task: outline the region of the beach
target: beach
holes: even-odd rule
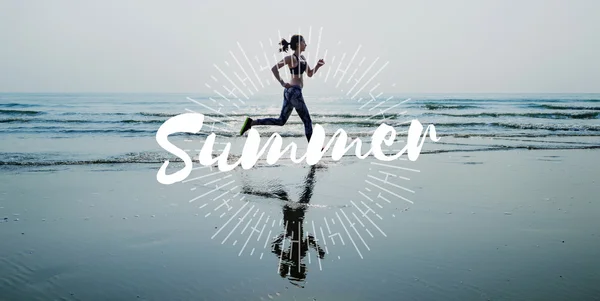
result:
[[[597,255],[600,245],[598,147],[598,103],[592,96],[549,96],[456,98],[449,96],[417,99],[409,117],[398,115],[396,128],[407,130],[401,123],[415,117],[424,124],[436,124],[440,142],[426,141],[418,160],[378,161],[371,156],[362,160],[350,154],[335,162],[329,153],[315,168],[283,158],[272,166],[262,160],[250,170],[238,167],[229,173],[197,163],[186,180],[170,185],[159,184],[155,176],[163,162],[171,159],[170,173],[184,165],[158,146],[153,134],[168,117],[184,111],[190,104],[173,105],[160,99],[182,99],[181,95],[109,96],[115,99],[132,98],[131,103],[112,106],[106,96],[77,95],[89,102],[71,106],[61,97],[63,107],[16,100],[14,95],[4,95],[3,138],[0,177],[0,300],[567,300],[596,300],[600,294],[600,260]],[[339,103],[323,101],[314,117],[330,131],[339,126],[368,143],[375,122],[357,124],[365,118]],[[306,146],[298,116],[293,115],[289,124],[280,131],[286,142],[296,142],[302,151]],[[171,139],[193,157],[205,136],[177,135]],[[245,139],[222,131],[217,141],[232,141],[236,156]],[[260,103],[252,114],[276,112],[278,108]],[[231,128],[237,130],[242,118],[232,113]],[[394,154],[403,145],[400,141],[386,151]],[[269,137],[271,129],[264,129],[260,137]],[[485,116],[491,112],[506,115]]]
[[[234,234],[228,244],[221,244],[222,239],[210,239],[220,225],[217,220],[203,217],[207,211],[189,202],[189,192],[176,186],[165,187],[154,180],[155,168],[144,165],[125,171],[113,166],[76,168],[68,171],[13,172],[2,174],[2,213],[10,219],[0,226],[3,241],[2,264],[2,299],[131,300],[256,300],[273,298],[283,300],[384,300],[388,299],[507,300],[554,300],[567,299],[592,300],[598,296],[599,260],[596,254],[600,245],[597,194],[597,151],[499,151],[425,155],[414,164],[421,172],[409,180],[415,191],[414,205],[396,204],[378,224],[386,235],[363,236],[371,250],[361,245],[362,260],[349,240],[332,246],[319,266],[314,251],[302,289],[277,274],[278,259],[266,248],[251,254],[238,255],[241,242],[233,246],[233,240],[242,241],[246,235]],[[325,187],[327,174],[336,169],[316,171],[314,203],[327,203],[318,196],[339,195]],[[335,209],[315,207],[307,211],[307,221],[335,216]],[[268,200],[262,206],[273,219],[281,219],[281,205]],[[343,179],[346,186],[364,187],[364,177],[350,176]],[[278,172],[283,181],[297,181]]]

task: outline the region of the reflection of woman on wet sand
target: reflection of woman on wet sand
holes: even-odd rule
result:
[[[309,246],[314,248],[317,252],[320,259],[324,258],[325,253],[322,248],[318,245],[313,235],[308,234],[305,239],[303,227],[305,211],[313,192],[314,184],[315,166],[311,166],[310,171],[305,180],[305,187],[296,205],[287,204],[283,206],[283,221],[285,229],[285,233],[280,234],[271,244],[272,252],[277,255],[280,260],[280,265],[279,270],[281,277],[285,277],[289,274],[290,281],[303,281],[306,277],[306,265],[302,262],[309,250]],[[284,238],[289,238],[290,242],[287,248],[285,246]],[[281,249],[286,248],[286,250]]]
[[[288,196],[286,191],[282,190],[267,193],[254,191],[246,191],[246,193],[275,196],[287,202],[283,207],[283,222],[285,231],[277,237],[271,244],[272,253],[276,254],[279,260],[279,270],[281,277],[285,277],[289,275],[289,280],[296,285],[293,281],[304,281],[306,277],[306,266],[304,260],[308,252],[310,247],[314,248],[320,259],[324,258],[325,252],[317,243],[313,235],[309,234],[305,237],[303,228],[304,216],[312,195],[315,182],[314,176],[317,168],[313,165],[304,181],[304,189],[299,198],[298,202],[292,202]],[[286,238],[290,240],[286,244]]]

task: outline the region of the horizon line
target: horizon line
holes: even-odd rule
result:
[[[193,91],[184,91],[180,92],[176,91],[102,91],[104,92],[96,91],[0,91],[0,94],[195,94],[216,95],[207,92]],[[381,92],[387,94],[600,94],[600,91],[596,92],[455,92],[419,92],[403,91],[389,92]],[[321,95],[339,94],[342,96],[339,92],[319,92],[315,93],[307,93],[309,96],[310,94]],[[264,95],[281,94],[280,90],[279,92],[263,93],[258,93],[255,95]]]

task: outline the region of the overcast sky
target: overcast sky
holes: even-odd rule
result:
[[[298,30],[309,40],[306,56],[311,65],[324,56],[326,63],[321,77],[306,80],[306,85],[323,92],[339,89],[338,82],[351,83],[378,57],[372,71],[388,63],[366,88],[379,84],[379,88],[387,92],[600,92],[600,0],[532,0],[374,1],[151,1],[105,0],[101,1],[63,0],[44,1],[0,0],[0,92],[212,92],[216,83],[211,76],[223,81],[220,70],[234,80],[246,77],[234,58],[238,59],[251,80],[245,82],[253,88],[270,93],[279,91],[280,86],[265,84],[272,77],[267,69],[262,71],[257,67],[273,63],[278,54],[276,45],[269,44]],[[246,61],[237,43],[255,67],[254,72]],[[348,63],[360,45],[352,66]],[[359,72],[351,79],[350,74],[355,68]],[[327,68],[332,70],[326,83]],[[321,42],[317,38],[322,27]]]

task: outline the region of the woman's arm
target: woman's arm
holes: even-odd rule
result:
[[[309,65],[307,63],[307,75],[308,77],[312,77],[316,73],[319,68],[325,64],[323,60],[324,59],[320,59],[317,63],[315,67],[315,69],[311,69]]]
[[[282,86],[288,88],[286,87],[290,84],[284,82],[280,77],[279,71],[278,70],[282,67],[291,63],[291,56],[286,56],[285,58],[272,67],[272,69],[271,69],[276,79]]]

